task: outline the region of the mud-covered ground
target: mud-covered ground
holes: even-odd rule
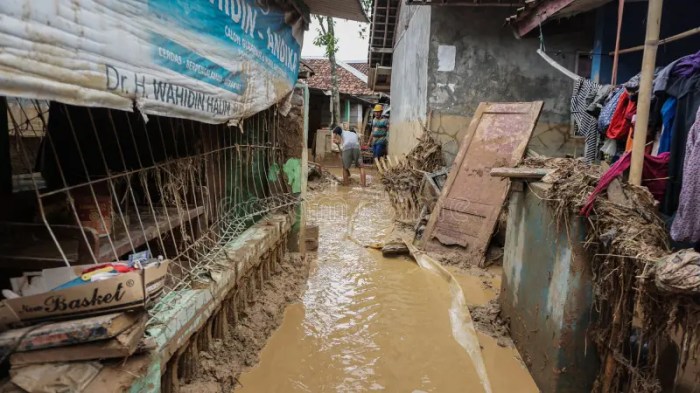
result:
[[[286,306],[298,300],[305,289],[310,265],[315,258],[314,254],[308,253],[306,259],[297,254],[288,254],[281,266],[281,270],[265,283],[261,291],[255,297],[255,303],[242,312],[241,318],[227,339],[213,342],[210,349],[200,353],[201,362],[201,373],[197,379],[181,386],[181,393],[227,393],[232,392],[241,373],[258,362],[258,355],[270,336],[281,323]]]

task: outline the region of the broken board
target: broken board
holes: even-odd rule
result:
[[[0,353],[27,351],[72,345],[108,339],[116,336],[135,324],[143,315],[139,313],[118,313],[107,315],[53,323],[39,326],[34,326],[6,331],[0,334]]]
[[[137,350],[144,336],[147,320],[147,316],[143,314],[140,321],[137,322],[120,334],[111,339],[69,346],[50,348],[32,351],[15,353],[10,356],[10,362],[13,368],[33,364],[66,362],[70,362],[88,360],[98,360],[116,358],[123,358],[133,355]]]
[[[483,265],[487,248],[503,204],[508,194],[509,182],[499,178],[490,177],[491,168],[513,166],[521,160],[533,132],[543,105],[541,101],[518,103],[480,103],[462,143],[438,202],[431,216],[424,235],[426,249],[432,252],[442,248],[431,240],[435,240],[446,246],[460,246],[466,248],[471,263]]]

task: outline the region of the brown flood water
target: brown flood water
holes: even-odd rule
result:
[[[239,393],[286,392],[353,392],[376,391],[405,392],[482,392],[483,388],[467,353],[453,338],[449,314],[452,298],[447,284],[442,278],[421,268],[409,258],[385,259],[379,251],[364,248],[346,237],[349,219],[353,217],[354,237],[362,242],[380,242],[391,229],[390,207],[379,190],[340,187],[328,189],[322,194],[311,195],[308,207],[309,219],[321,226],[317,264],[312,270],[302,304],[295,304],[288,307],[282,324],[269,340],[260,355],[260,364],[240,376]],[[497,347],[495,339],[479,334],[484,359],[494,392],[537,392],[535,385],[513,349]],[[493,298],[499,289],[481,291],[481,279],[465,277],[457,277],[465,292],[468,304],[481,304]]]

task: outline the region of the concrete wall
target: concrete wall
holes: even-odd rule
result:
[[[431,28],[428,81],[428,107],[432,114],[431,129],[439,134],[449,158],[457,152],[459,143],[479,103],[483,101],[526,101],[543,100],[545,105],[530,148],[542,154],[557,156],[582,153],[582,140],[571,137],[570,104],[573,82],[551,67],[535,53],[539,45],[539,37],[516,39],[509,27],[504,26],[504,19],[513,12],[507,9],[456,7],[434,7],[431,17]],[[574,71],[577,51],[590,51],[593,44],[593,18],[584,16],[558,24],[543,26],[547,53],[562,53],[554,58],[568,68]]]
[[[513,191],[510,198],[503,264],[503,277],[501,293],[499,299],[504,316],[510,320],[511,335],[516,344],[540,390],[545,393],[567,393],[590,392],[599,367],[595,346],[586,338],[592,312],[592,273],[590,269],[590,257],[583,248],[586,232],[584,224],[580,218],[572,216],[568,228],[560,228],[551,208],[542,199],[541,183],[533,183],[523,187],[524,191]]]
[[[427,115],[428,63],[430,24],[433,7],[402,5],[397,26],[397,31],[392,70],[391,92],[392,104],[391,125],[389,139],[389,154],[394,155],[404,154],[410,151],[416,143],[416,138],[422,134]]]

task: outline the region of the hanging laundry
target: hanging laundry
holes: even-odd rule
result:
[[[599,130],[604,136],[612,119],[614,113],[618,105],[623,94],[626,94],[624,88],[617,88],[609,97],[607,101],[601,110],[598,121]]]
[[[687,138],[689,131],[692,127],[696,119],[696,114],[700,105],[700,71],[687,78],[680,77],[673,81],[666,91],[668,95],[677,99],[677,107],[675,117],[672,125],[670,150],[671,156],[671,160],[669,164],[669,183],[667,189],[667,194],[662,207],[661,211],[667,215],[671,216],[676,212],[679,202],[679,197],[682,187]]]
[[[679,202],[677,214],[671,228],[671,236],[675,241],[684,242],[695,242],[700,241],[700,176],[697,174],[700,173],[700,108],[696,114],[696,119],[688,135],[687,142],[684,165],[682,188],[679,197]]]
[[[675,75],[682,77],[688,77],[700,71],[700,51],[696,53],[682,58],[674,65],[672,72]]]
[[[664,103],[661,109],[662,124],[662,129],[659,141],[658,154],[666,152],[670,152],[673,124],[675,118],[677,101],[675,97],[669,97]]]
[[[670,157],[669,153],[665,153],[659,156],[653,156],[645,154],[642,177],[643,177],[642,184],[648,188],[657,201],[661,200],[665,194],[668,166]],[[631,165],[631,153],[626,153],[602,175],[593,191],[580,211],[579,214],[583,216],[588,216],[592,213],[595,200],[610,184],[613,180],[624,173]]]
[[[599,85],[597,90],[594,92],[592,97],[589,96],[587,100],[591,102],[590,103],[587,109],[588,113],[594,116],[598,116],[614,87],[615,86],[609,85]]]
[[[623,85],[627,91],[630,95],[635,95],[638,93],[640,85],[641,79],[641,73],[639,73],[630,79],[625,83]]]
[[[620,98],[618,105],[614,113],[606,133],[608,139],[624,140],[627,138],[631,128],[631,123],[632,117],[636,112],[636,103],[630,99],[629,94],[625,91]]]
[[[593,164],[597,159],[600,141],[600,136],[598,130],[598,123],[596,118],[587,112],[587,109],[590,105],[600,87],[600,85],[590,80],[584,78],[580,78],[576,80],[573,93],[571,100],[571,111],[573,120],[578,128],[579,134],[585,137],[585,145],[584,152],[585,162]]]
[[[677,59],[662,69],[655,78],[653,82],[653,88],[652,90],[655,95],[660,93],[665,92],[668,86],[669,82],[672,78],[673,71],[676,65],[682,59]]]

